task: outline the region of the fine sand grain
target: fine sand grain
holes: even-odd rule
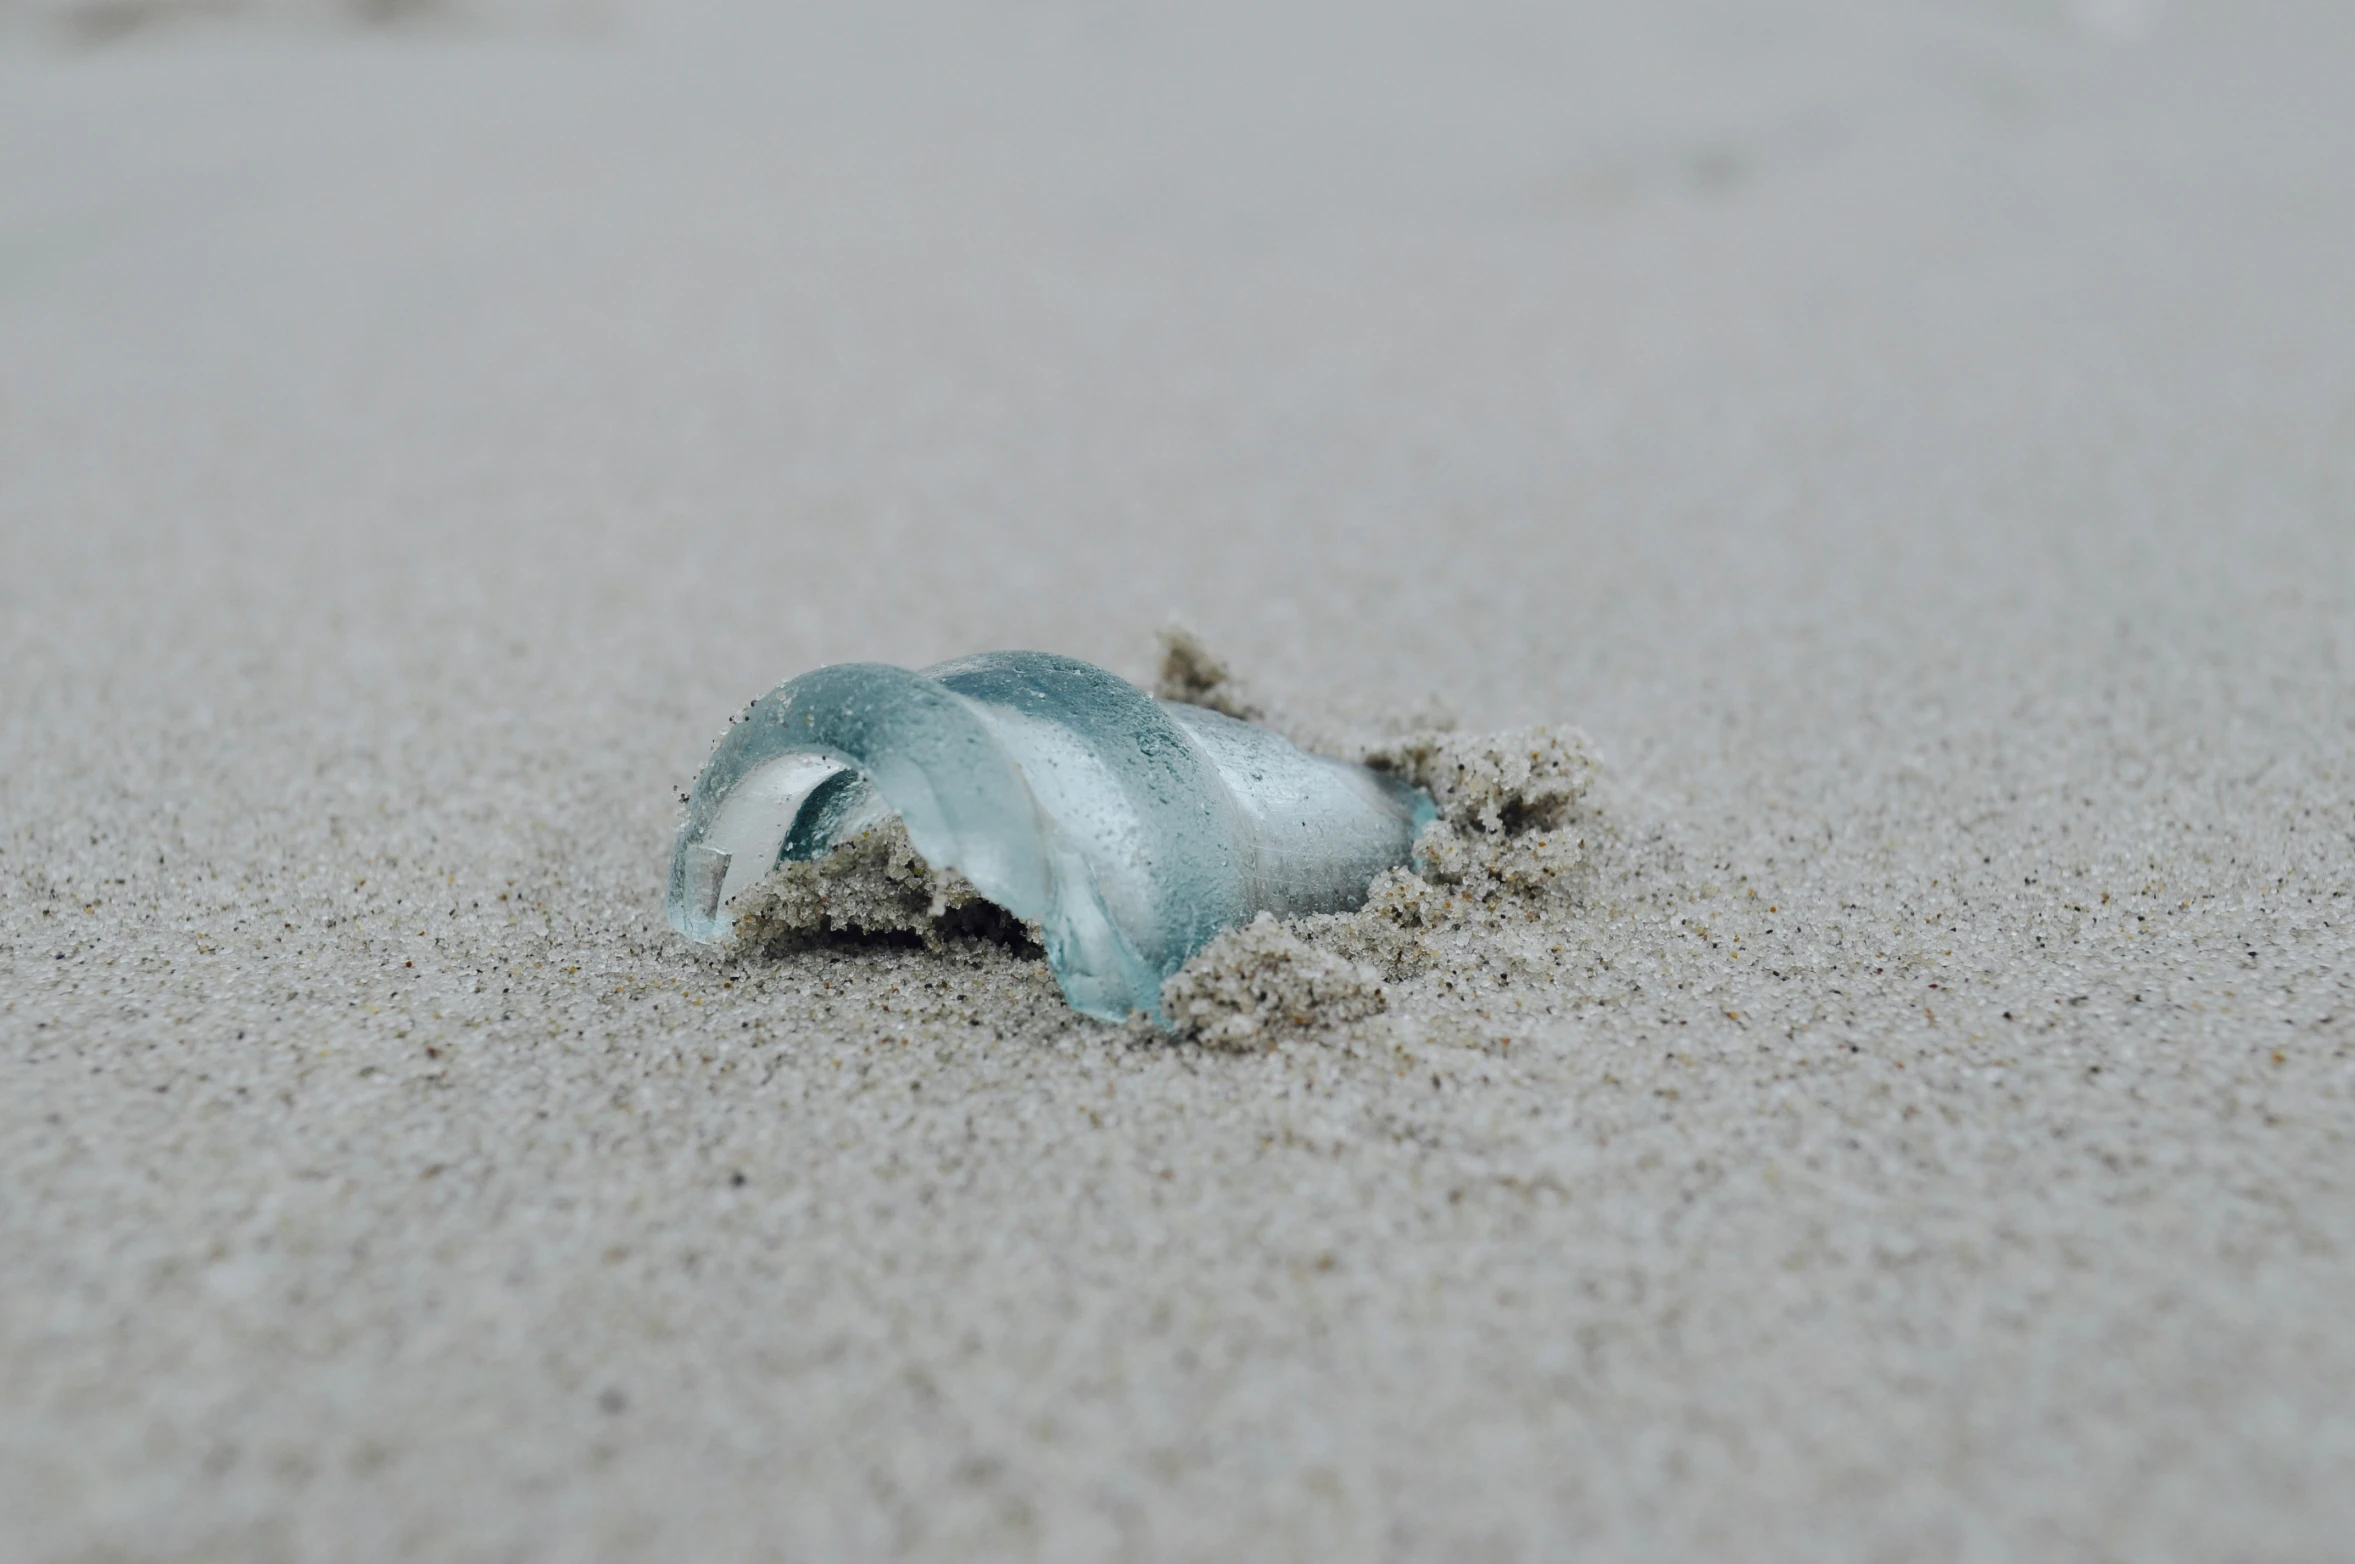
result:
[[[2355,1526],[2355,11],[2329,0],[1235,7],[0,2],[0,1556],[15,1559],[2337,1559]],[[1371,915],[1241,931],[1184,995],[1194,1039],[1074,1018],[1031,948],[907,914],[901,936],[715,957],[669,933],[659,903],[679,798],[731,711],[815,664],[1037,647],[1154,679],[1154,627],[1181,613],[1201,636],[1173,675],[1219,697],[1423,767],[1469,737],[1551,725],[1566,770],[1558,807],[1514,808],[1513,750],[1470,760],[1448,873],[1384,882]]]

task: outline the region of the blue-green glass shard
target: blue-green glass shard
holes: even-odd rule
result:
[[[894,815],[928,864],[960,872],[984,898],[1039,929],[1049,963],[1070,1004],[1087,1015],[1116,1021],[1137,1010],[1161,1021],[1160,984],[1215,935],[1266,910],[1284,916],[1357,908],[1377,873],[1409,861],[1416,835],[1436,812],[1426,795],[1350,762],[1309,754],[1269,731],[1197,707],[1156,701],[1108,672],[1072,658],[1013,651],[959,659],[917,673],[874,663],[824,667],[779,685],[728,730],[695,782],[672,860],[666,907],[673,928],[697,943],[727,944],[736,927],[732,907],[782,863],[817,859]]]

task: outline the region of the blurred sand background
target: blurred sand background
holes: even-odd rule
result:
[[[1343,6],[45,3],[0,5],[0,1545],[8,1559],[1181,1558],[2330,1559],[2355,1522],[2355,10],[2331,0]],[[658,902],[678,794],[743,701],[813,664],[1036,646],[1141,675],[1173,609],[1266,685],[1345,709],[1445,696],[1471,725],[1574,721],[1598,743],[1612,828],[1589,896],[1401,992],[1377,1043],[1215,1056],[1082,1023],[1004,953],[829,952],[746,966],[698,956],[663,927]]]

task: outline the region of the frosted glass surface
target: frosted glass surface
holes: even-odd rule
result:
[[[1067,657],[1017,651],[964,658],[917,673],[880,664],[839,664],[796,677],[760,699],[726,734],[695,783],[673,857],[666,908],[673,928],[699,943],[725,943],[733,927],[732,903],[783,860],[813,859],[893,814],[929,863],[962,872],[984,897],[1040,927],[1050,966],[1074,1008],[1113,1021],[1139,1010],[1160,1021],[1160,983],[1214,935],[1265,910],[1284,915],[1355,908],[1380,870],[1408,861],[1416,833],[1434,812],[1425,795],[1357,765],[1305,753],[1273,733],[1198,708],[1157,702],[1107,671]]]

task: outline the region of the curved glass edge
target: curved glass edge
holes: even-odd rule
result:
[[[784,859],[816,858],[887,812],[898,814],[927,862],[963,873],[984,897],[1040,928],[1051,970],[1075,1010],[1113,1022],[1139,1010],[1165,1028],[1160,984],[1215,935],[1266,909],[1284,915],[1354,909],[1382,869],[1410,862],[1415,835],[1436,812],[1424,794],[1356,765],[1303,752],[1275,734],[1199,708],[1157,702],[1100,667],[1052,654],[1014,652],[963,658],[916,673],[877,663],[835,665],[793,678],[754,703],[723,737],[695,782],[673,852],[665,908],[671,927],[696,943],[723,944],[732,932],[728,904]]]
[[[674,930],[701,944],[723,943],[729,933],[723,891],[767,873],[815,791],[838,769],[853,769],[872,783],[902,820],[917,851],[935,864],[957,868],[986,897],[1020,918],[1043,922],[1050,908],[1050,879],[1038,812],[1021,775],[967,704],[935,682],[890,665],[844,663],[800,675],[756,701],[726,733],[696,779],[675,845],[666,895],[666,915]],[[830,763],[796,792],[775,788],[767,803],[770,860],[741,867],[734,843],[713,841],[739,788],[757,789],[783,763],[803,758]]]
[[[1096,863],[1038,803],[1017,761],[1026,746],[1006,743],[1006,722],[984,719],[992,708],[928,676],[886,665],[850,664],[824,668],[788,681],[755,703],[722,739],[695,782],[674,850],[666,894],[666,917],[676,931],[699,944],[724,945],[733,930],[728,905],[784,858],[816,856],[869,822],[876,797],[902,821],[916,850],[931,864],[961,872],[986,899],[1040,928],[1051,970],[1073,1008],[1100,1019],[1122,1021],[1133,1007],[1158,1015],[1158,976],[1104,902]]]

